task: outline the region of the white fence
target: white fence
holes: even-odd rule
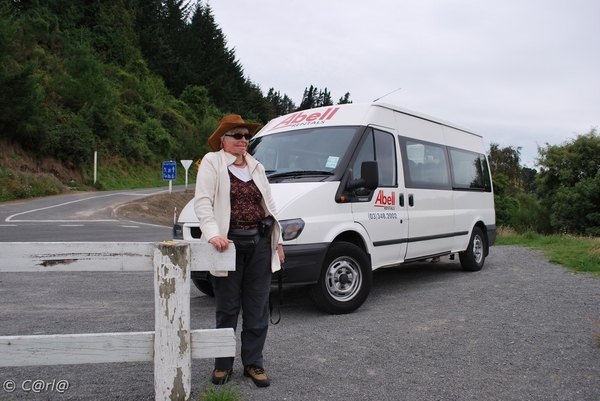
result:
[[[190,330],[190,271],[195,270],[235,270],[235,250],[232,245],[228,251],[222,253],[216,252],[211,244],[165,242],[161,243],[92,243],[88,242],[66,243],[0,243],[0,272],[35,272],[116,271],[154,271],[155,307],[155,332],[146,332],[11,336],[0,337],[0,367],[97,363],[154,361],[155,400],[189,400],[191,388],[191,359],[234,356],[236,347],[233,329]]]

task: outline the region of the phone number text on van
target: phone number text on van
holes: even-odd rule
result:
[[[369,220],[374,220],[393,219],[398,219],[397,213],[368,213],[368,216]]]

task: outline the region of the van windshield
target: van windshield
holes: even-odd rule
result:
[[[359,131],[358,127],[329,127],[327,128],[315,128],[282,132],[253,138],[249,145],[249,153],[262,163],[269,177],[283,176],[310,175],[331,175],[339,165],[353,140]]]

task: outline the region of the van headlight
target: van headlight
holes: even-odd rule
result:
[[[301,233],[305,225],[304,221],[299,218],[297,219],[292,219],[288,220],[280,221],[282,232],[282,236],[283,240],[292,240],[297,238]]]

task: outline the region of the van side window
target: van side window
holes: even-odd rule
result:
[[[379,170],[379,187],[393,187],[397,186],[397,165],[396,148],[393,135],[373,128],[368,128],[368,134],[358,151],[357,156],[352,164],[352,178],[356,179],[360,177],[361,169],[361,165],[363,161],[377,161]]]
[[[378,164],[379,172],[379,187],[397,187],[397,173],[396,148],[393,135],[378,130],[374,130],[375,138],[375,153]]]
[[[410,139],[403,138],[401,141],[402,152],[406,167],[404,171],[406,186],[410,188],[451,189],[450,185],[447,158],[444,146]]]
[[[484,188],[485,192],[492,192],[492,185],[491,176],[489,168],[488,161],[485,155],[481,154],[480,155],[480,160],[482,167],[482,172],[484,184]]]
[[[491,185],[489,177],[489,171],[485,155],[452,148],[449,151],[452,170],[453,187],[457,189],[473,189],[491,191]]]

